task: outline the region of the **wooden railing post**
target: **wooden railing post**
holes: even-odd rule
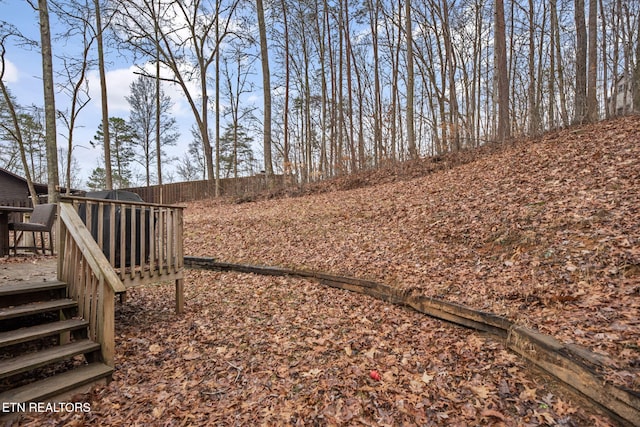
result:
[[[100,340],[101,344],[101,352],[103,360],[108,366],[115,366],[114,355],[115,357],[115,321],[114,317],[115,309],[115,294],[112,288],[102,282],[101,286],[103,294],[103,300],[98,309],[98,322],[102,324],[99,330],[103,335]]]

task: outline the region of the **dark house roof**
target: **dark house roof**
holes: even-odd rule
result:
[[[26,179],[4,169],[0,168],[0,203],[14,205],[18,204],[23,205],[30,205],[30,196]],[[46,195],[48,192],[48,186],[45,184],[40,184],[34,183],[35,188],[37,195]]]

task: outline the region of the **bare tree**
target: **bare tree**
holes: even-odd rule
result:
[[[80,112],[87,106],[90,101],[88,82],[86,76],[92,62],[89,57],[91,48],[96,37],[92,32],[92,27],[90,22],[92,11],[88,0],[83,0],[76,2],[52,2],[53,11],[68,28],[63,37],[67,39],[77,36],[80,40],[81,54],[68,54],[59,56],[64,66],[59,74],[62,82],[59,86],[63,93],[67,95],[70,101],[70,111],[58,111],[58,116],[63,122],[67,130],[67,146],[65,150],[59,150],[60,155],[66,155],[66,160],[62,163],[65,167],[65,186],[66,194],[70,195],[73,170],[75,165],[73,161],[74,139],[74,133]]]
[[[231,43],[231,53],[222,57],[224,66],[223,71],[224,80],[223,93],[227,96],[228,106],[226,110],[226,114],[230,119],[229,127],[225,133],[226,142],[232,144],[231,155],[231,161],[234,179],[238,177],[238,149],[240,145],[239,131],[248,128],[247,124],[255,120],[253,114],[254,108],[242,106],[241,97],[244,95],[253,91],[253,86],[249,80],[251,67],[248,66],[251,61],[255,59],[244,52],[243,46],[239,43]]]
[[[56,203],[59,197],[59,176],[58,174],[56,116],[54,87],[53,72],[53,64],[48,7],[47,0],[38,0],[39,21],[40,25],[41,46],[44,98],[45,107],[46,141],[47,164],[48,176],[48,197],[50,203]]]
[[[367,7],[369,14],[369,21],[372,40],[372,44],[374,84],[373,98],[374,134],[374,157],[373,155],[376,166],[382,158],[382,101],[380,75],[380,64],[379,41],[378,33],[380,0],[367,0]]]
[[[587,36],[585,20],[585,5],[584,0],[575,0],[575,14],[576,36],[575,94],[575,106],[573,124],[580,124],[585,122],[587,113],[586,109],[587,87]]]
[[[58,156],[61,170],[69,171],[71,172],[66,174],[61,184],[65,187],[65,194],[70,194],[70,190],[74,188],[78,188],[82,185],[82,181],[80,177],[80,173],[81,168],[79,163],[76,157],[68,155],[64,147],[60,147],[58,151],[59,151]],[[67,165],[67,161],[71,161],[71,165]]]
[[[554,37],[554,41],[555,51],[550,53],[555,56],[555,62],[558,66],[552,69],[552,74],[556,77],[557,81],[558,91],[560,103],[560,112],[563,126],[569,126],[569,116],[566,95],[566,91],[563,62],[563,57],[561,51],[560,29],[557,8],[557,0],[550,0],[551,25],[552,29],[552,37]]]
[[[633,81],[632,85],[633,91],[634,111],[640,111],[640,22],[637,22],[636,25],[637,32],[636,35],[636,44],[635,61],[635,65],[633,75]],[[640,15],[637,19],[640,21]]]
[[[106,77],[105,58],[103,40],[104,28],[102,22],[102,17],[101,13],[100,0],[94,0],[94,9],[96,26],[95,30],[96,34],[98,57],[98,63],[100,79],[102,119],[102,126],[104,133],[103,137],[104,141],[105,175],[105,187],[109,190],[113,189],[113,185],[111,165],[109,118]]]
[[[203,148],[207,164],[207,174],[209,181],[215,179],[211,145],[209,137],[209,69],[214,62],[224,38],[233,33],[234,15],[240,0],[195,0],[191,1],[183,0],[164,2],[160,0],[142,0],[135,2],[124,0],[117,0],[118,15],[117,24],[118,36],[146,58],[156,58],[169,69],[172,75],[163,79],[176,83],[181,89],[190,106],[202,137]],[[197,90],[193,89],[192,82],[195,78],[197,82]],[[144,67],[140,72],[145,73]]]
[[[411,0],[405,0],[405,28],[406,46],[407,78],[406,111],[407,143],[409,154],[412,159],[418,158],[418,153],[415,138],[414,115],[414,81],[415,83],[414,70],[413,39],[413,28],[411,18]]]
[[[34,204],[37,203],[37,194],[33,182],[27,160],[24,146],[21,126],[15,102],[9,90],[4,81],[5,74],[7,69],[6,64],[6,44],[9,38],[14,37],[25,39],[12,25],[4,22],[0,22],[0,91],[3,97],[5,107],[9,114],[10,124],[4,120],[0,121],[0,128],[9,135],[11,139],[17,143],[19,148],[19,154],[24,171],[30,195]]]
[[[504,5],[503,0],[495,0],[495,54],[498,94],[498,121],[497,140],[504,143],[510,136],[510,119],[509,96],[509,86],[507,65],[505,31]]]
[[[596,85],[598,68],[597,57],[597,0],[589,0],[588,36],[588,66],[587,87],[586,114],[588,122],[593,122],[597,121],[599,116],[598,112],[597,89]]]
[[[529,26],[529,41],[528,64],[529,83],[528,84],[529,118],[529,124],[528,133],[530,136],[534,136],[538,134],[540,125],[539,108],[537,100],[536,73],[535,69],[536,57],[536,41],[535,37],[536,33],[535,29],[536,27],[535,19],[536,15],[535,11],[536,7],[533,0],[529,0],[528,4]]]
[[[269,183],[271,183],[273,175],[273,168],[271,148],[271,130],[272,120],[270,70],[269,63],[269,58],[263,2],[262,0],[256,0],[257,14],[259,30],[262,71],[263,81],[263,96],[264,100],[263,107],[264,111],[263,128],[263,140],[264,158],[265,172]]]
[[[156,160],[156,175],[159,186],[162,173],[162,161],[157,160],[167,156],[162,148],[174,145],[179,135],[176,130],[177,122],[175,118],[170,116],[170,111],[173,105],[171,98],[162,91],[157,95],[157,79],[150,79],[144,76],[140,76],[130,84],[130,95],[125,97],[130,107],[129,124],[135,132],[136,149],[142,153],[137,162],[143,167],[147,187],[151,184],[151,164]],[[156,140],[160,134],[160,141]],[[158,99],[160,102],[158,110]]]
[[[283,169],[285,177],[290,177],[292,172],[290,157],[289,130],[289,112],[290,72],[289,59],[290,61],[289,44],[288,9],[285,0],[281,0],[283,24],[283,31],[284,39],[283,43],[284,47],[283,51],[284,61],[284,71],[285,75],[284,86],[283,128]],[[326,81],[323,87],[323,96],[325,95],[326,89]],[[324,117],[324,107],[323,110],[323,123],[325,122]],[[320,19],[318,15],[316,19]],[[324,74],[323,76],[323,83],[324,81]]]

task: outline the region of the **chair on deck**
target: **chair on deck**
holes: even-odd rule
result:
[[[29,222],[13,222],[9,223],[9,230],[13,230],[14,237],[13,244],[14,255],[16,255],[18,249],[33,249],[37,253],[38,251],[35,234],[40,233],[41,247],[44,255],[45,253],[45,244],[44,233],[49,233],[49,249],[53,256],[53,237],[52,230],[57,209],[57,204],[40,204],[35,206],[31,215]],[[24,232],[31,232],[33,237],[33,246],[23,246],[19,247],[18,244]]]

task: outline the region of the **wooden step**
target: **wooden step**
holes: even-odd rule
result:
[[[78,305],[74,300],[65,298],[63,299],[41,302],[31,303],[20,305],[13,307],[8,307],[0,308],[0,321],[17,317],[65,309],[76,307]]]
[[[21,387],[0,393],[0,402],[9,402],[18,404],[25,402],[41,402],[51,398],[70,391],[82,386],[110,377],[114,369],[102,363],[92,363],[90,364],[81,366],[74,369]]]
[[[100,345],[88,339],[84,339],[78,341],[63,345],[50,348],[33,353],[24,354],[13,358],[0,361],[0,379],[21,373],[56,362],[68,359],[77,355],[89,353],[100,349]]]
[[[78,330],[86,327],[90,324],[88,321],[81,319],[70,319],[61,321],[23,328],[11,331],[0,333],[0,348],[20,343],[34,340],[49,336],[56,335],[63,332]]]
[[[55,290],[65,289],[67,285],[63,282],[55,280],[50,281],[32,282],[22,282],[9,284],[0,286],[0,298],[11,295],[37,292]]]

